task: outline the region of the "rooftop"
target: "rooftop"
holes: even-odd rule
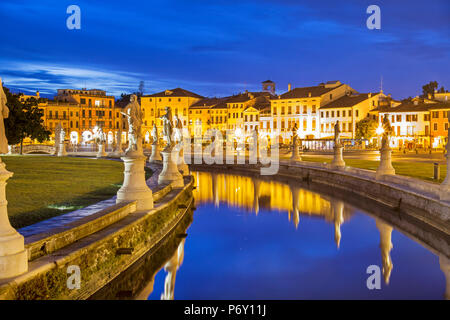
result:
[[[379,93],[364,93],[360,94],[346,95],[336,100],[332,101],[324,106],[320,107],[320,109],[325,109],[340,108],[351,107],[362,102],[363,101],[369,99],[369,95],[371,95],[371,97],[378,95]]]
[[[302,98],[315,97],[319,97],[326,93],[335,89],[343,85],[339,81],[336,86],[327,86],[323,84],[317,86],[305,87],[296,88],[283,94],[279,96],[279,99],[291,99]]]
[[[181,88],[176,88],[174,89],[166,90],[161,92],[149,95],[145,95],[144,97],[190,97],[197,98],[201,99],[205,97],[202,96],[197,94]]]

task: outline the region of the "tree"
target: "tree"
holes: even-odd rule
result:
[[[366,117],[356,123],[356,131],[355,136],[356,134],[356,139],[369,139],[376,135],[376,129],[378,124],[377,121],[370,117]]]
[[[428,98],[428,95],[432,95],[430,96],[434,97],[435,90],[438,88],[438,82],[436,81],[431,81],[423,86],[422,87],[423,92],[422,97],[424,98]]]
[[[144,81],[140,81],[138,90],[137,95],[138,96],[140,97],[143,96],[144,92]]]
[[[51,132],[45,129],[42,118],[44,114],[44,111],[38,107],[38,101],[34,98],[29,98],[23,103],[18,99],[19,95],[11,94],[8,88],[4,88],[7,99],[7,105],[9,109],[9,117],[5,119],[5,132],[8,140],[8,144],[12,145],[20,143],[20,154],[22,154],[23,148],[23,140],[26,138],[35,139],[41,142],[49,139]]]

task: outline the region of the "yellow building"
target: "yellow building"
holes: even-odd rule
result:
[[[207,130],[220,130],[224,134],[227,127],[227,107],[226,102],[228,97],[223,98],[205,98],[198,101],[189,108],[189,129],[192,135],[196,136],[204,135]]]
[[[321,138],[334,138],[334,126],[338,120],[340,122],[341,136],[343,138],[355,139],[356,127],[357,122],[369,116],[370,110],[371,110],[379,106],[380,97],[385,97],[383,93],[364,93],[359,94],[349,94],[328,103],[320,108],[320,130]]]
[[[49,100],[40,106],[44,111],[44,124],[46,128],[52,132],[51,138],[54,142],[54,130],[58,123],[61,123],[66,133],[66,138],[72,144],[88,144],[94,142],[94,127],[101,127],[107,136],[107,143],[112,145],[115,141],[117,131],[125,125],[120,113],[121,109],[115,107],[115,100],[114,96],[108,96],[105,91],[96,89],[91,90],[59,89],[53,101]]]
[[[270,129],[272,136],[277,133],[280,137],[280,142],[287,143],[291,140],[293,126],[296,122],[298,130],[298,136],[302,139],[316,139],[321,138],[320,127],[320,116],[319,109],[330,102],[349,94],[357,92],[349,86],[338,81],[330,81],[311,87],[301,87],[292,89],[290,84],[286,93],[279,95],[271,100],[271,112],[273,119],[271,123]]]
[[[268,109],[270,106],[270,99],[274,97],[269,91],[253,92],[247,92],[233,96],[226,100],[228,117],[227,128],[235,133],[236,136],[240,136],[244,138],[250,136],[255,129],[260,130],[260,114],[264,109]]]
[[[172,112],[172,116],[177,115],[180,119],[182,121],[183,127],[187,127],[191,129],[189,110],[191,106],[203,98],[203,97],[197,94],[181,88],[174,88],[176,89],[167,90],[157,93],[149,95],[145,95],[141,97],[140,101],[144,116],[143,122],[144,138],[147,143],[153,126],[156,123],[160,135],[162,128],[162,120],[159,118],[164,115],[166,107],[170,107]]]

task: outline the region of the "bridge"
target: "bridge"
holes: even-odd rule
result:
[[[36,153],[43,154],[41,153],[48,154],[54,154],[55,150],[55,147],[50,145],[36,144],[32,144],[28,145],[23,145],[22,152],[24,154],[29,154]],[[11,153],[15,154],[19,154],[20,152],[20,145],[18,146],[12,146],[11,151]]]

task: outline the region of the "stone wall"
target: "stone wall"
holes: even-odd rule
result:
[[[164,239],[177,225],[184,215],[190,211],[193,200],[192,196],[193,178],[188,176],[185,180],[185,185],[183,189],[164,190],[164,196],[157,198],[154,209],[147,211],[133,212],[128,214],[120,220],[102,229],[51,253],[40,257],[29,263],[29,271],[23,275],[15,278],[11,281],[4,281],[0,283],[0,299],[13,299],[17,300],[26,299],[86,299],[100,289],[144,255],[151,248]],[[67,285],[68,274],[67,270],[70,265],[80,266],[81,274],[81,289],[69,289]]]

